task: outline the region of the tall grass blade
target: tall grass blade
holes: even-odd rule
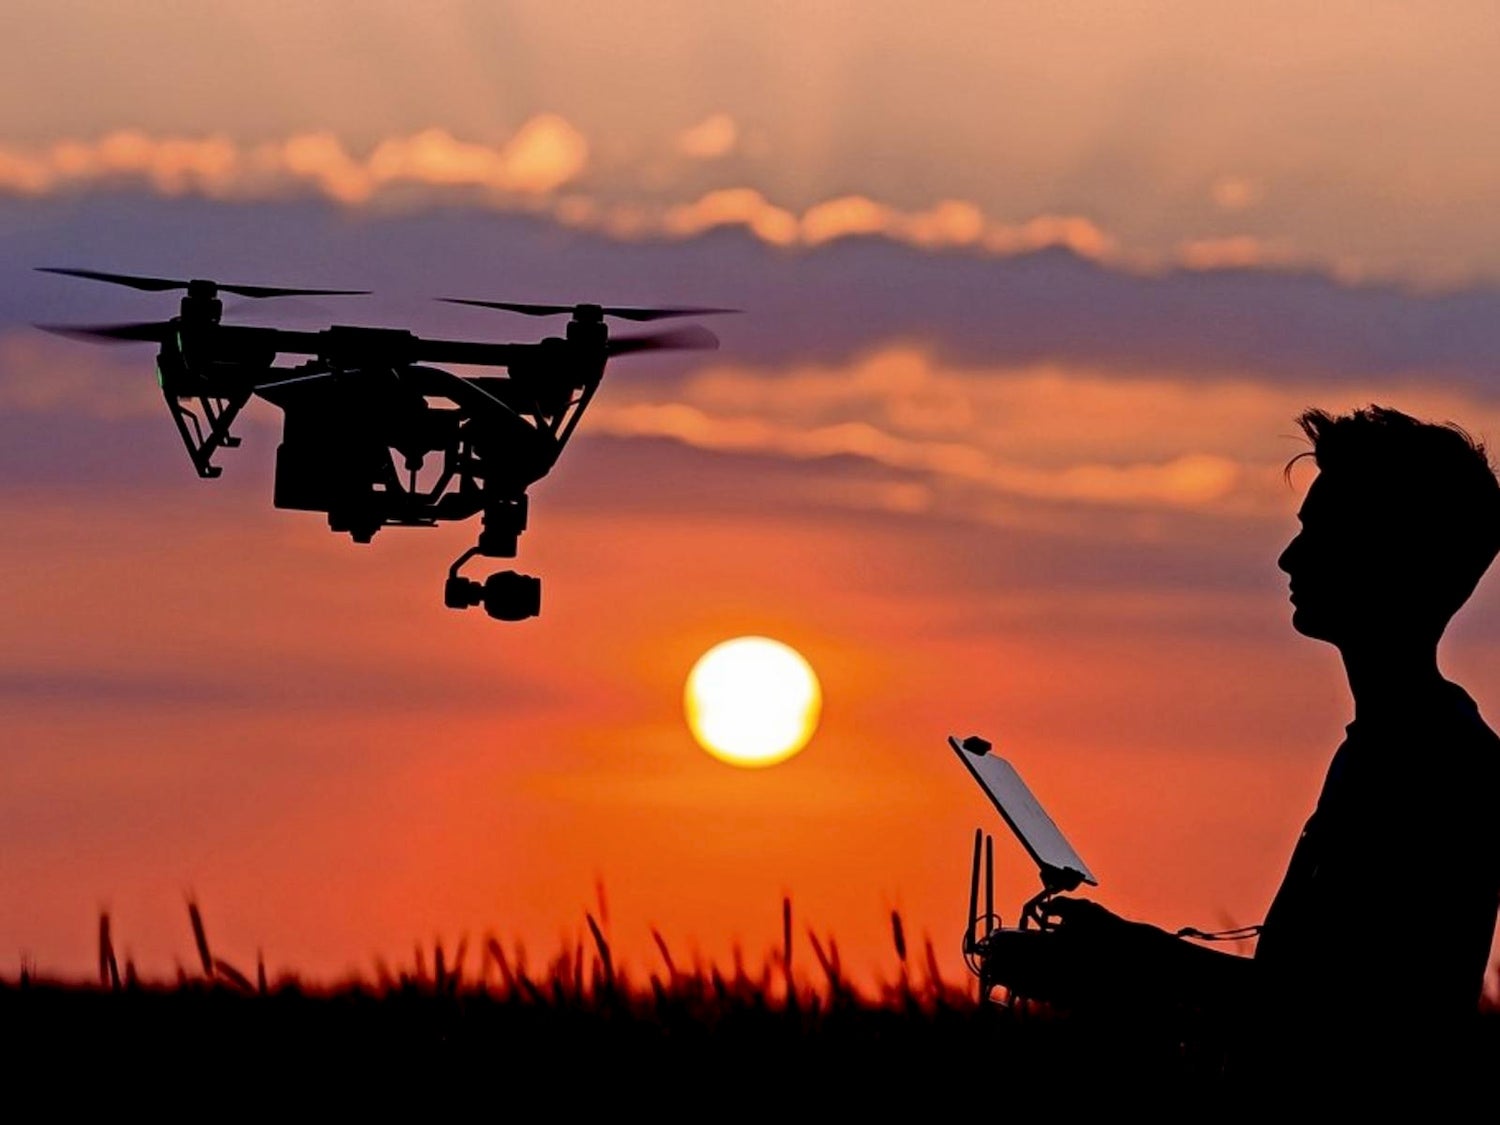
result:
[[[101,987],[107,987],[117,991],[121,988],[121,980],[112,940],[110,916],[107,912],[101,912],[99,926],[99,962]]]
[[[256,989],[246,975],[229,963],[221,959],[216,959],[214,966],[217,976],[228,981],[236,987],[247,993],[253,993]]]
[[[461,986],[465,960],[467,955],[468,947],[468,938],[466,934],[461,936],[455,950],[452,971],[452,991],[457,992]]]
[[[196,900],[189,898],[188,903],[189,917],[204,976],[207,980],[212,980],[215,974],[214,967],[214,960],[211,954],[201,913]]]
[[[487,940],[486,947],[489,956],[496,964],[507,994],[514,994],[516,987],[516,981],[501,943],[493,936]]]
[[[595,878],[595,889],[599,920],[603,927],[608,928],[609,924],[609,916],[608,903],[602,878]]]
[[[669,982],[675,987],[677,979],[677,970],[666,941],[659,931],[654,926],[651,930],[652,937],[668,972]]]
[[[940,1000],[947,987],[946,986],[940,970],[931,937],[924,937],[926,967],[929,984],[936,992]]]
[[[602,966],[603,976],[606,989],[613,990],[614,984],[614,967],[610,947],[603,934],[600,927],[592,915],[586,912],[586,920],[597,950],[599,959]]]

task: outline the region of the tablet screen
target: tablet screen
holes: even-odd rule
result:
[[[989,744],[977,739],[968,740],[971,750],[950,735],[949,743],[1031,856],[1039,866],[1077,874],[1089,885],[1098,886],[1096,879],[1010,763],[988,751]]]

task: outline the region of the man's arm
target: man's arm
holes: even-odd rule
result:
[[[1046,911],[1057,923],[1057,929],[1042,931],[999,931],[989,939],[987,963],[996,980],[1022,995],[1072,1006],[1107,1004],[1125,998],[1157,997],[1163,1003],[1208,1008],[1236,1006],[1252,991],[1257,975],[1253,959],[1194,944],[1149,924],[1127,921],[1090,900],[1053,898]]]

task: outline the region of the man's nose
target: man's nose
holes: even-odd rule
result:
[[[1290,575],[1300,553],[1299,549],[1300,535],[1295,537],[1290,541],[1277,560],[1278,567]]]

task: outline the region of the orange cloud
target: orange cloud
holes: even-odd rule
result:
[[[852,421],[797,430],[751,418],[717,418],[697,407],[678,403],[621,406],[603,410],[603,419],[595,419],[596,427],[616,435],[670,437],[700,448],[727,451],[768,453],[802,459],[854,456],[888,467],[918,473],[952,484],[974,486],[1023,498],[1111,505],[1197,507],[1223,499],[1239,481],[1241,467],[1225,458],[1207,454],[1189,454],[1158,464],[1083,464],[1054,469],[1006,462],[987,451],[962,442],[934,442],[901,438],[868,423]]]
[[[676,400],[647,400],[642,392],[617,394],[596,406],[591,425],[616,435],[667,437],[701,448],[813,459],[847,455],[913,475],[928,486],[1030,499],[1134,507],[1204,507],[1224,504],[1242,483],[1245,466],[1235,459],[1201,451],[1204,434],[1184,429],[1173,443],[1136,441],[1134,447],[1089,440],[1011,442],[1014,426],[995,407],[1020,406],[1026,422],[1053,439],[1077,423],[1078,410],[1057,399],[1087,399],[1089,376],[1065,378],[1062,396],[1052,372],[959,372],[939,369],[923,352],[892,348],[866,358],[849,370],[804,369],[772,375],[718,368],[691,379]],[[1145,387],[1135,406],[1149,417],[1151,400],[1164,396],[1160,385]],[[905,491],[896,503],[912,505],[921,493]]]
[[[115,131],[94,142],[67,140],[38,151],[0,148],[0,190],[28,196],[122,180],[140,181],[169,196],[193,191],[213,197],[259,197],[278,194],[293,185],[309,183],[331,199],[349,205],[365,203],[390,186],[469,187],[506,195],[545,196],[578,176],[588,163],[588,142],[570,123],[555,114],[541,114],[529,120],[500,148],[461,141],[440,128],[382,141],[364,160],[351,155],[337,136],[324,132],[300,134],[279,142],[243,147],[225,138],[153,137],[138,130]]]
[[[943,199],[926,208],[902,209],[858,193],[815,202],[798,213],[771,200],[753,186],[722,186],[687,201],[561,192],[589,169],[589,140],[564,118],[546,112],[531,118],[502,146],[465,141],[438,127],[382,140],[365,156],[356,155],[332,132],[311,132],[246,147],[223,137],[155,137],[138,130],[120,130],[93,141],[66,140],[35,150],[0,146],[0,192],[29,196],[135,182],[166,195],[201,194],[214,198],[261,199],[309,189],[346,206],[363,206],[399,190],[404,196],[465,189],[495,209],[545,210],[559,223],[623,239],[690,238],[719,227],[740,227],[776,247],[816,247],[849,237],[878,237],[925,250],[963,248],[1003,258],[1055,247],[1119,268],[1148,273],[1178,266],[1201,270],[1290,265],[1296,260],[1285,245],[1246,236],[1193,240],[1164,255],[1122,245],[1114,234],[1086,215],[1045,213],[1015,222],[995,218],[967,199]],[[717,113],[685,131],[677,139],[678,152],[702,160],[724,155],[738,143],[738,126],[729,116]],[[1218,192],[1227,199],[1250,199],[1250,189],[1236,181]]]
[[[972,246],[1000,255],[1018,254],[1061,245],[1085,257],[1101,259],[1111,256],[1117,245],[1116,240],[1088,219],[1076,216],[1039,216],[1017,226],[989,219],[975,204],[960,200],[943,200],[926,210],[902,211],[861,195],[849,195],[817,203],[798,215],[772,203],[752,188],[714,190],[694,202],[668,208],[657,223],[637,224],[638,231],[685,238],[719,226],[742,226],[773,246],[818,246],[846,237],[877,236],[925,249]],[[567,217],[577,225],[609,226],[609,208],[597,208],[585,215],[571,212]]]
[[[764,241],[781,246],[794,244],[800,241],[800,225],[797,217],[790,212],[771,204],[758,192],[751,188],[712,191],[693,203],[669,208],[662,217],[658,230],[675,237],[689,237],[716,227],[730,225],[746,227]]]
[[[297,136],[284,143],[279,153],[282,167],[291,176],[312,182],[328,196],[342,203],[353,204],[365,202],[373,190],[361,166],[347,154],[335,135],[322,133]]]
[[[1253,236],[1232,236],[1230,237],[1195,240],[1181,244],[1178,251],[1178,260],[1189,269],[1205,270],[1249,267],[1287,260],[1285,254],[1277,248]]]
[[[1292,419],[1311,402],[1342,410],[1356,405],[1338,386],[1278,386],[1216,374],[1199,378],[1122,378],[1110,372],[1041,365],[1019,368],[959,368],[943,365],[918,348],[892,346],[840,367],[805,366],[772,372],[725,366],[702,370],[670,394],[637,385],[616,384],[594,407],[589,426],[616,435],[664,437],[700,448],[809,460],[838,456],[856,458],[903,475],[919,489],[894,498],[870,490],[856,505],[892,508],[937,502],[981,520],[1003,499],[1085,504],[1122,509],[1193,509],[1248,517],[1284,514],[1290,499],[1280,469],[1305,446],[1294,439]],[[1461,418],[1477,432],[1500,432],[1500,416],[1481,402],[1430,390],[1393,388],[1381,398],[1427,418]]]

